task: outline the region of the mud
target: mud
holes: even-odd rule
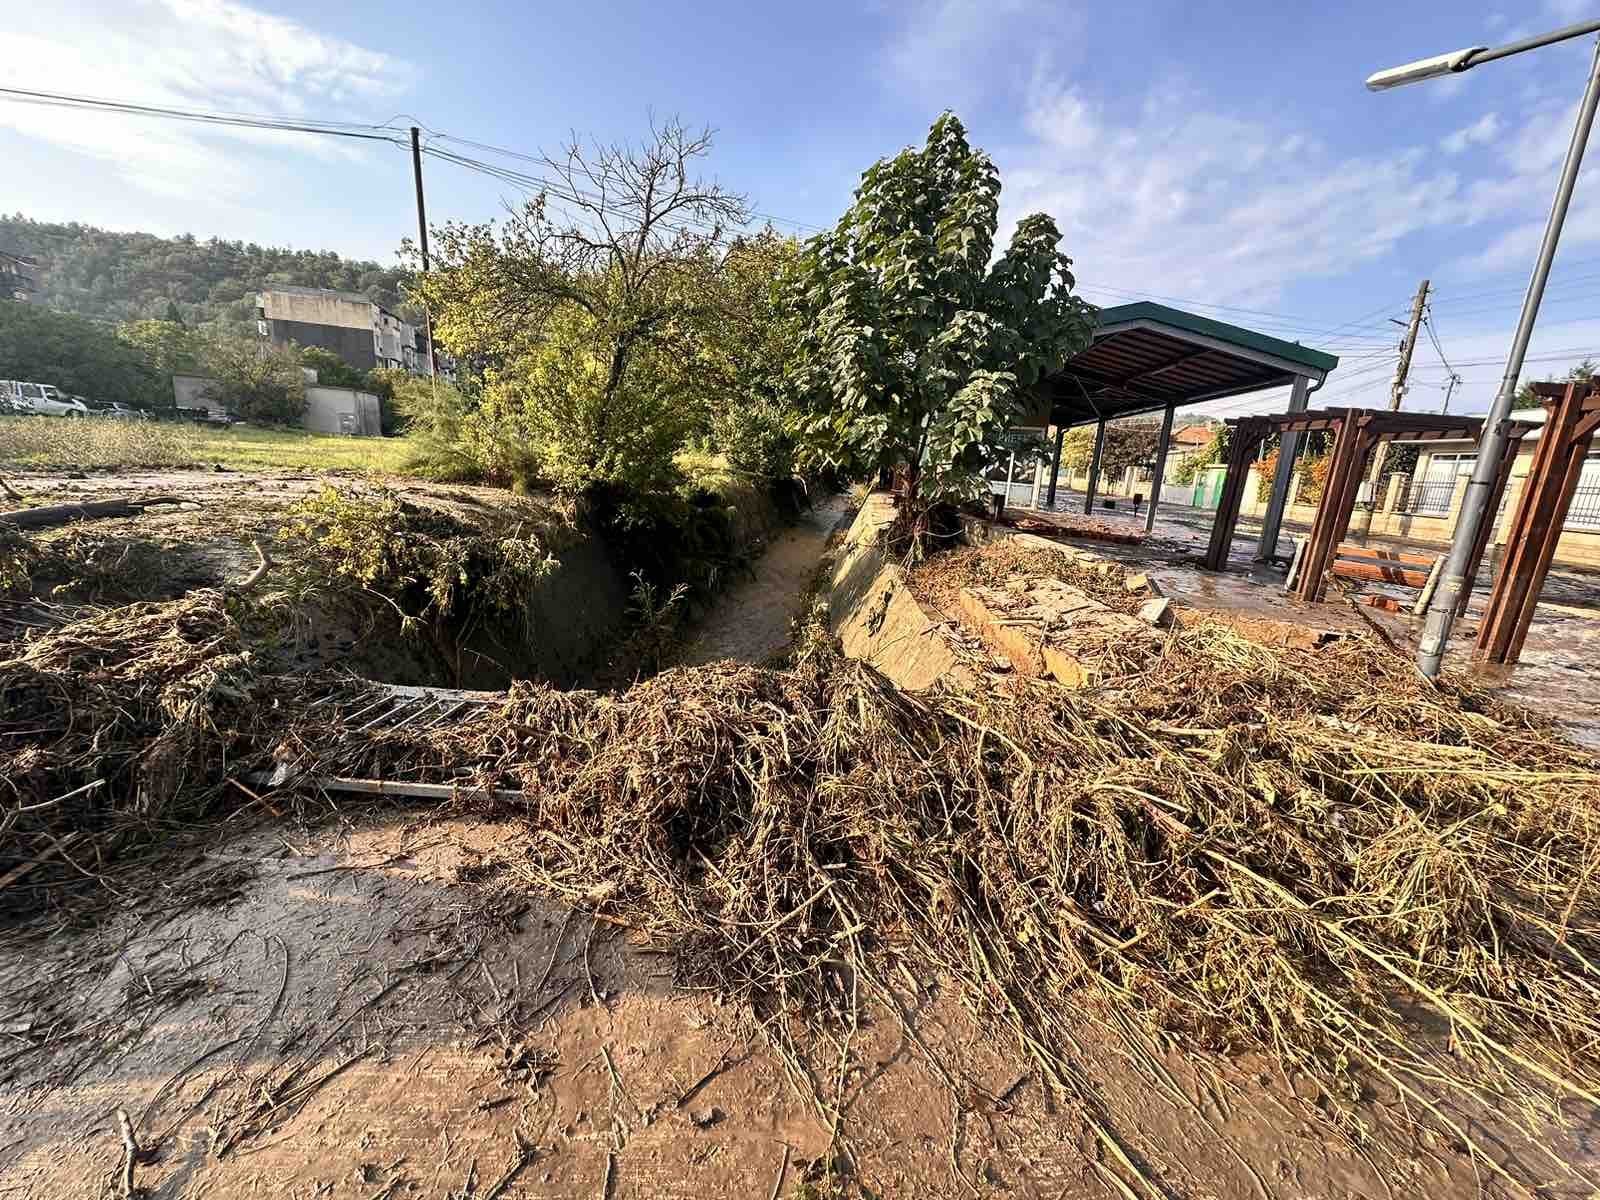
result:
[[[727,658],[756,665],[771,662],[784,653],[827,542],[852,513],[847,496],[829,496],[804,513],[796,524],[779,534],[753,568],[752,577],[734,586],[721,596],[708,616],[699,624],[680,657],[682,665],[698,665]]]
[[[125,1153],[112,1113],[126,1111],[146,1154],[135,1180],[152,1197],[596,1196],[668,1198],[797,1196],[847,1149],[862,1185],[879,1198],[1120,1196],[1107,1176],[1127,1177],[1093,1130],[1115,1128],[1139,1169],[1172,1195],[1219,1198],[1382,1195],[1381,1169],[1404,1195],[1478,1195],[1472,1165],[1436,1136],[1412,1137],[1393,1098],[1374,1094],[1363,1108],[1377,1136],[1366,1148],[1342,1143],[1294,1090],[1249,1059],[1230,1061],[1149,1043],[1133,1058],[1096,1013],[1085,1011],[1077,1059],[1100,1102],[1093,1112],[1061,1103],[938,980],[912,979],[864,1011],[858,1026],[803,1040],[798,1076],[755,1017],[674,985],[672,949],[518,887],[518,849],[537,833],[513,824],[416,817],[401,812],[315,833],[261,832],[217,847],[199,869],[236,871],[230,900],[201,910],[155,903],[82,933],[0,949],[5,995],[0,1067],[0,1193],[53,1199],[113,1194]],[[909,1037],[888,1007],[892,1003],[911,1020]]]

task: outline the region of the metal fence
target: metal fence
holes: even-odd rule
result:
[[[1457,481],[1453,479],[1415,482],[1411,485],[1406,499],[1405,510],[1415,515],[1442,516],[1449,512]]]
[[[1564,523],[1566,528],[1593,530],[1600,530],[1600,479],[1587,480],[1576,489]]]

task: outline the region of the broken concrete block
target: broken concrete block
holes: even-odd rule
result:
[[[1161,627],[1171,624],[1173,619],[1171,599],[1160,597],[1148,601],[1140,607],[1137,614],[1140,619],[1154,626]]]

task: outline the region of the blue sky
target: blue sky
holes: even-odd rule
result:
[[[708,169],[796,233],[834,221],[867,164],[921,137],[941,108],[954,108],[1003,172],[1003,222],[1040,208],[1057,218],[1086,295],[1103,304],[1153,296],[1337,352],[1345,360],[1318,401],[1378,404],[1386,394],[1401,317],[1420,278],[1433,278],[1432,328],[1463,381],[1451,407],[1482,410],[1492,394],[1592,50],[1580,41],[1386,95],[1365,92],[1363,78],[1376,68],[1475,43],[1492,44],[1600,13],[1600,0],[1303,4],[1253,0],[1081,4],[1075,0],[934,0],[928,3],[606,3],[311,4],[296,0],[60,0],[7,13],[4,56],[12,85],[151,103],[377,123],[408,113],[432,131],[519,150],[551,149],[572,131],[611,140],[638,136],[652,112],[714,127],[718,143]],[[192,126],[0,102],[1,210],[167,234],[187,231],[389,260],[415,224],[408,157],[388,146]],[[1582,180],[1529,373],[1558,373],[1585,354],[1600,355],[1600,164]],[[430,219],[486,219],[522,197],[505,185],[433,160],[427,165]],[[1428,339],[1419,348],[1407,408],[1438,409],[1447,373]],[[1230,410],[1272,409],[1282,398],[1265,395]]]

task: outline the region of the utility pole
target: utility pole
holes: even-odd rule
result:
[[[1400,356],[1391,390],[1389,411],[1394,412],[1400,409],[1404,395],[1415,346],[1425,310],[1426,299],[1430,289],[1430,280],[1424,279],[1419,286],[1414,302],[1406,332],[1400,347]],[[1378,489],[1381,485],[1388,442],[1382,442],[1374,449],[1368,482],[1372,492],[1369,514],[1374,511],[1379,500]]]
[[[1425,279],[1421,283],[1415,298],[1406,333],[1400,348],[1400,359],[1397,365],[1395,379],[1392,386],[1389,411],[1398,411],[1401,407],[1414,350],[1425,308],[1426,299],[1430,288],[1430,281]]]
[[[416,200],[422,269],[425,274],[430,267],[419,133],[418,126],[411,126],[410,131],[410,140],[413,162]],[[429,375],[436,398],[437,382],[437,360],[431,326],[431,313],[424,304]]]
[[[419,141],[419,128],[413,125],[410,129],[410,141],[413,161],[420,250],[423,271],[427,272],[430,268],[426,216],[422,174],[421,153]]]

